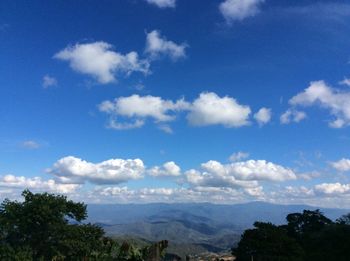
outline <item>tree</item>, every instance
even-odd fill
[[[12,201],[6,199],[0,206],[0,247],[8,249],[2,253],[10,253],[11,248],[16,253],[21,250],[25,254],[31,253],[33,259],[51,260],[54,258],[81,258],[91,255],[94,251],[98,251],[101,246],[101,242],[104,232],[100,227],[94,225],[81,223],[87,216],[86,205],[82,203],[75,203],[64,196],[45,193],[39,194],[34,194],[28,190],[24,190],[22,194],[24,198],[24,202]]]
[[[237,247],[232,250],[232,254],[236,256],[237,261],[252,261],[250,260],[259,261],[295,261],[302,260],[303,254],[302,250],[298,243],[292,238],[288,237],[287,230],[281,227],[276,226],[270,223],[254,222],[254,229],[249,229],[245,231]]]
[[[332,220],[331,220],[324,216],[320,210],[311,211],[309,210],[304,210],[303,213],[293,213],[289,214],[286,218],[288,223],[287,226],[288,231],[290,235],[296,237],[300,236],[305,233],[311,233],[317,231],[318,231],[324,227],[333,223]]]
[[[328,240],[326,231],[332,228],[333,223],[330,219],[323,215],[323,213],[318,210],[313,211],[309,210],[305,210],[301,213],[293,213],[289,214],[286,218],[288,223],[286,226],[288,231],[289,236],[296,239],[304,250],[305,254],[305,260],[319,260],[329,260],[324,258],[328,255],[329,249],[327,249],[327,240]]]

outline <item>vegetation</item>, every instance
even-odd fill
[[[232,249],[232,253],[237,256],[237,261],[266,261],[313,261],[332,260],[343,261],[350,260],[350,214],[340,218],[335,222],[327,218],[318,210],[314,211],[304,210],[303,213],[294,213],[290,214],[286,217],[287,221],[287,225],[278,226],[268,223],[257,222],[254,224],[255,228],[246,230],[242,236],[240,241],[237,247]]]
[[[82,223],[87,217],[86,205],[82,203],[76,203],[69,200],[64,196],[45,193],[41,194],[34,194],[26,189],[22,194],[24,198],[23,202],[4,200],[0,207],[0,260],[57,260],[104,260],[139,261],[147,259],[150,255],[159,254],[167,247],[167,241],[163,241],[155,245],[139,248],[127,243],[119,243],[109,238],[105,237],[103,229],[95,225]]]

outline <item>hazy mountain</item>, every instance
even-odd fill
[[[97,223],[103,226],[107,234],[111,236],[128,236],[140,238],[147,240],[154,241],[165,239],[169,240],[175,248],[180,249],[185,246],[193,252],[198,252],[204,249],[211,251],[219,251],[228,249],[238,242],[241,233],[246,229],[252,226],[255,221],[268,221],[277,224],[285,223],[285,218],[287,214],[294,212],[300,212],[305,209],[314,210],[318,208],[304,205],[278,205],[260,202],[251,202],[251,203],[231,205],[219,205],[206,203],[194,204],[171,204],[157,203],[153,204],[99,205],[88,205],[89,221],[93,223]],[[329,218],[335,219],[350,211],[342,209],[329,209],[321,208],[321,211]]]

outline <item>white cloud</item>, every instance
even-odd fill
[[[219,9],[222,14],[228,23],[231,23],[235,21],[241,21],[245,19],[246,18],[255,16],[256,14],[260,12],[260,5],[265,1],[263,0],[226,0],[220,4]]]
[[[168,125],[163,123],[173,121],[179,112],[187,111],[187,119],[189,124],[194,126],[222,125],[228,128],[239,127],[250,125],[249,118],[251,111],[249,106],[241,105],[233,98],[227,96],[221,97],[212,92],[203,92],[192,103],[186,101],[182,98],[175,101],[167,100],[160,97],[148,95],[142,96],[135,94],[128,97],[121,97],[117,98],[112,101],[105,101],[98,105],[100,111],[106,113],[110,116],[108,127],[116,129],[125,129],[138,128],[142,126],[147,118],[153,119],[160,129],[168,133],[172,133],[172,128]],[[131,122],[121,122],[120,118],[131,120]]]
[[[305,112],[296,110],[294,109],[288,109],[287,111],[283,113],[280,117],[280,122],[283,124],[288,124],[292,122],[298,123],[299,122],[305,119],[307,116]]]
[[[130,52],[124,55],[113,50],[113,46],[105,42],[99,41],[101,42],[97,42],[82,44],[77,44],[66,48],[54,55],[54,58],[69,62],[71,68],[76,71],[83,74],[87,74],[95,78],[99,83],[104,84],[110,83],[116,81],[116,74],[121,73],[125,75],[131,74],[133,72],[149,73],[149,63],[145,60],[140,60],[136,52]]]
[[[21,146],[24,148],[29,149],[37,149],[41,147],[41,145],[37,142],[32,140],[29,140],[22,142]]]
[[[254,118],[258,123],[261,126],[266,124],[271,120],[272,114],[271,109],[262,107],[258,112],[254,114]]]
[[[173,134],[173,130],[172,129],[169,125],[165,124],[161,124],[163,125],[159,125],[158,128],[164,132],[169,134]]]
[[[333,168],[339,171],[343,172],[350,171],[350,159],[346,159],[344,158],[336,162],[332,162],[330,163]]]
[[[116,184],[142,178],[145,167],[141,159],[112,159],[98,163],[93,163],[71,156],[61,158],[61,159],[54,163],[53,167],[47,170],[47,172],[57,177],[60,182],[67,183],[76,183],[81,184],[87,181],[98,184]]]
[[[71,193],[76,191],[80,186],[76,184],[61,184],[52,179],[45,181],[39,177],[29,178],[22,176],[6,175],[0,178],[0,187],[19,189],[23,190],[24,189],[29,189],[37,191],[47,191],[59,193]]]
[[[343,80],[338,83],[342,85],[350,86],[350,78],[344,78]]]
[[[311,106],[315,105],[329,110],[331,114],[336,118],[328,124],[329,126],[335,128],[340,128],[346,126],[350,124],[350,91],[340,91],[329,86],[323,81],[315,81],[310,83],[310,86],[300,93],[290,99],[289,103],[293,106]]]
[[[117,122],[114,118],[110,118],[108,124],[107,123],[107,128],[118,130],[128,130],[132,129],[141,128],[144,124],[145,123],[143,120],[137,119],[132,122],[123,123]]]
[[[322,193],[328,195],[333,195],[346,194],[350,193],[350,184],[331,183],[324,183],[315,186],[315,191],[319,193]]]
[[[183,202],[197,202],[226,203],[238,203],[247,198],[260,199],[263,194],[262,189],[263,188],[249,189],[249,191],[243,190],[238,190],[231,188],[203,187],[183,188],[144,188],[133,190],[126,187],[98,187],[91,194],[86,197],[88,201],[97,202],[116,202],[129,203],[133,202],[135,203],[166,202],[170,203]]]
[[[194,186],[224,187],[258,188],[259,186],[258,181],[266,180],[267,181],[280,182],[297,179],[295,173],[291,170],[270,162],[266,162],[265,160],[251,160],[223,165],[219,162],[211,160],[201,165],[201,171],[193,169],[185,172],[186,179],[188,183]]]
[[[183,43],[181,44],[177,44],[172,41],[167,40],[166,38],[161,36],[160,32],[156,30],[153,31],[147,34],[146,41],[146,45],[145,52],[150,55],[151,58],[154,59],[158,58],[161,56],[168,56],[173,60],[177,60],[177,59],[186,57],[186,53],[185,53],[187,45]]]
[[[191,107],[190,112],[187,116],[188,121],[191,125],[198,126],[215,125],[219,124],[229,128],[235,127],[239,127],[244,126],[250,124],[248,119],[251,112],[249,106],[240,105],[235,99],[230,97],[226,96],[222,98],[216,94],[212,92],[208,92],[206,93],[201,93],[199,97],[193,102]]]
[[[249,153],[243,152],[236,152],[238,153],[233,153],[229,158],[230,161],[233,162],[240,161],[249,157]]]
[[[110,123],[110,128],[121,129],[125,129],[130,128],[141,127],[144,123],[144,119],[148,118],[152,118],[157,122],[166,122],[173,121],[176,117],[174,114],[175,112],[183,110],[189,107],[189,104],[182,99],[180,99],[175,102],[168,100],[164,100],[160,97],[152,96],[140,96],[135,94],[128,97],[123,97],[117,98],[113,101],[104,101],[98,106],[100,111],[111,115],[112,119]],[[119,117],[124,117],[132,119],[136,119],[134,123],[117,123],[115,119],[113,119]]]
[[[176,0],[145,0],[150,4],[152,4],[158,6],[160,8],[174,8],[176,5]]]
[[[42,84],[43,88],[48,88],[52,86],[57,86],[58,83],[56,78],[52,77],[48,75],[45,75],[42,80]]]
[[[180,176],[181,174],[181,168],[174,162],[172,161],[164,163],[162,167],[157,166],[153,167],[147,171],[149,175],[156,177],[173,177]]]

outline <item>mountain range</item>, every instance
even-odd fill
[[[350,210],[343,209],[321,208],[313,207],[305,205],[280,205],[261,202],[252,202],[248,203],[231,205],[222,205],[206,203],[189,203],[169,204],[163,203],[141,204],[111,204],[107,205],[97,204],[88,204],[89,222],[97,224],[103,227],[107,235],[117,238],[131,238],[143,241],[157,241],[165,239],[169,240],[170,246],[169,251],[180,255],[201,253],[206,251],[215,252],[220,252],[227,251],[238,242],[243,231],[248,228],[252,228],[254,221],[270,222],[276,224],[282,224],[286,222],[285,219],[289,213],[301,212],[305,209],[313,210],[319,209],[328,217],[334,220],[339,217],[350,212]]]

